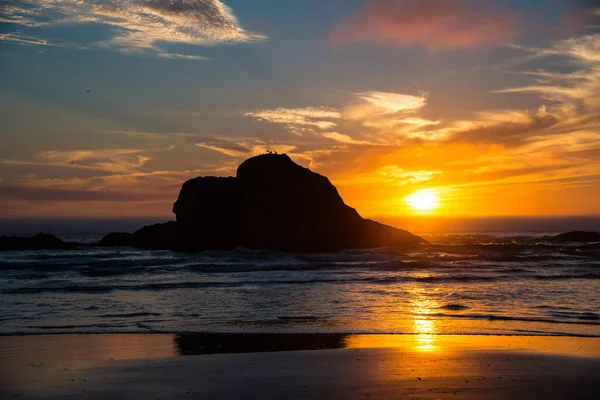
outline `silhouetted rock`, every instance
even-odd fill
[[[115,232],[107,235],[102,238],[99,245],[105,247],[124,247],[133,245],[133,235],[129,233]]]
[[[212,177],[199,177],[185,182],[177,200],[174,204],[173,211],[177,218],[180,239],[189,244],[194,249],[232,249],[239,246],[241,240],[240,235],[241,219],[240,210],[242,203],[242,195],[238,179],[231,177],[226,178]]]
[[[323,252],[354,248],[368,248],[394,246],[411,250],[426,241],[405,231],[364,219],[352,208],[346,205],[335,188],[327,178],[295,163],[286,155],[267,154],[248,159],[239,166],[236,178],[200,177],[185,182],[173,208],[177,221],[145,227],[134,233],[134,245],[141,248],[189,251],[200,251],[210,249],[232,249],[239,246],[254,249],[263,249],[292,252]]]
[[[567,242],[600,242],[600,233],[598,232],[572,231],[574,232],[569,232],[560,234],[556,236],[549,238],[554,241]]]
[[[166,223],[162,223],[146,226],[133,233],[133,246],[144,249],[165,250],[186,250],[180,240],[181,236],[176,222],[172,221]]]
[[[16,236],[8,237],[0,237],[0,251],[10,251],[39,250],[65,250],[74,248],[74,245],[66,243],[54,235],[45,233],[40,233],[31,237],[14,237]]]

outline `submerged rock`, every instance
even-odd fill
[[[267,154],[248,159],[239,166],[235,178],[199,177],[185,182],[173,209],[177,221],[142,228],[133,234],[133,245],[140,248],[188,251],[200,251],[210,249],[232,249],[238,247],[294,252],[323,252],[354,248],[369,248],[391,246],[398,246],[404,249],[413,249],[425,240],[408,232],[362,218],[356,210],[346,205],[335,188],[327,178],[295,163],[286,155]]]
[[[570,232],[564,233],[551,237],[550,240],[564,242],[600,242],[600,233],[598,232],[574,231]]]
[[[40,233],[31,237],[19,237],[13,236],[9,237],[5,236],[0,238],[0,251],[10,251],[41,250],[65,250],[74,248],[76,246],[65,242],[53,235],[48,233]]]

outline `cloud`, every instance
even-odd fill
[[[53,150],[37,153],[32,160],[12,160],[10,159],[0,160],[0,163],[10,165],[28,165],[47,166],[78,169],[100,171],[115,173],[127,173],[141,168],[151,160],[149,153],[169,151],[173,149],[173,145],[168,147],[160,149],[108,149],[86,150],[71,150],[65,151]]]
[[[591,25],[600,24],[600,1],[596,0],[561,0],[561,2],[566,11],[561,18],[561,27],[564,32],[568,34],[576,32],[582,28],[585,28]]]
[[[181,54],[175,53],[159,53],[158,56],[162,58],[171,59],[177,59],[198,60],[206,60],[207,58],[202,56],[190,55]]]
[[[48,46],[58,47],[62,47],[62,45],[54,43],[49,42],[45,40],[32,36],[22,34],[14,33],[4,33],[0,35],[0,42],[9,42],[22,45]]]
[[[442,171],[428,171],[424,170],[412,171],[408,171],[396,165],[383,166],[379,171],[379,174],[387,180],[396,184],[411,184],[428,181],[437,175],[441,175]]]
[[[40,9],[34,9],[30,3],[25,0],[21,2],[13,1],[6,1],[0,4],[0,23],[9,23],[27,26],[28,27],[36,27],[45,25],[45,22],[38,22],[38,20],[41,16]]]
[[[203,59],[198,56],[165,52],[161,47],[162,42],[196,45],[212,45],[232,43],[247,43],[267,39],[264,35],[247,31],[242,28],[232,10],[220,0],[23,0],[15,2],[8,2],[2,9],[3,21],[34,28],[67,25],[100,24],[112,29],[113,36],[109,39],[95,44],[106,47],[115,48],[121,51],[133,53],[155,52],[165,58],[192,59]]]
[[[168,195],[157,193],[134,193],[126,191],[98,190],[81,190],[60,188],[44,187],[18,186],[0,186],[0,198],[24,201],[36,203],[55,202],[150,202],[168,199]]]
[[[216,142],[212,141],[210,142],[203,142],[195,143],[196,147],[204,148],[221,153],[228,156],[233,157],[242,157],[249,156],[252,150],[240,144],[222,141]]]
[[[404,46],[417,45],[423,46],[433,51],[453,49],[494,46],[518,39],[522,32],[523,17],[521,13],[501,6],[490,0],[369,0],[360,10],[346,17],[334,25],[330,34],[330,43],[335,44],[364,43],[384,43]]]
[[[356,140],[347,135],[336,132],[325,132],[320,135],[326,138],[333,140],[337,142],[345,144],[360,145],[378,145],[368,141]]]
[[[365,92],[363,93],[357,93],[356,96],[361,99],[371,104],[382,111],[382,113],[396,113],[402,111],[412,111],[420,109],[425,106],[426,102],[425,97],[385,92]]]
[[[386,92],[375,91],[355,93],[356,97],[361,100],[361,103],[347,108],[344,113],[344,117],[355,120],[364,120],[370,123],[387,123],[395,120],[398,116],[413,113],[425,107],[426,103],[426,94],[424,93],[419,96]]]
[[[330,129],[336,127],[338,123],[331,121],[342,118],[340,112],[336,110],[327,108],[307,107],[309,108],[296,108],[298,109],[283,108],[260,110],[252,112],[248,112],[243,115],[259,120],[276,124],[281,124],[287,127],[293,134],[302,135],[304,128]]]
[[[403,94],[386,92],[373,91],[369,92],[354,93],[361,102],[346,108],[343,113],[343,117],[357,122],[367,129],[362,131],[363,136],[370,138],[372,143],[385,144],[398,144],[407,140],[440,140],[447,137],[450,133],[449,128],[435,128],[443,121],[424,119],[417,114],[427,105],[427,93],[422,92],[418,95]]]
[[[268,151],[272,151],[280,153],[285,153],[293,151],[297,147],[294,145],[276,144],[270,143],[257,139],[252,139],[215,138],[206,141],[194,143],[197,147],[204,148],[235,158],[248,158],[255,155],[264,154]]]
[[[600,136],[600,33],[559,41],[550,49],[532,50],[539,58],[554,56],[561,56],[569,62],[574,70],[566,72],[526,71],[527,74],[541,77],[535,84],[501,89],[495,92],[509,94],[532,93],[539,95],[546,103],[531,117],[533,121],[547,121],[546,125],[540,127],[537,136],[590,133]]]
[[[282,108],[259,110],[243,114],[258,120],[281,125],[291,133],[298,136],[309,135],[329,139],[345,145],[366,145],[377,146],[393,143],[402,138],[416,138],[426,140],[438,140],[440,136],[428,130],[423,132],[424,127],[439,125],[440,121],[429,120],[413,115],[426,106],[427,102],[426,92],[415,95],[377,91],[365,91],[352,94],[355,104],[341,109],[319,107],[295,108]],[[366,127],[373,131],[348,133],[330,130],[334,128],[338,128],[340,124]],[[364,138],[354,138],[361,135]]]

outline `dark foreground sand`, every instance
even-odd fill
[[[344,349],[225,354],[215,354],[175,357],[182,350],[173,345],[174,337],[170,335],[64,335],[46,336],[0,337],[0,398],[73,399],[368,399],[600,399],[600,338],[465,336],[383,336],[373,335],[344,337]],[[242,334],[234,340],[245,341]]]

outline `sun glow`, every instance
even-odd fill
[[[420,190],[411,195],[406,198],[406,201],[409,205],[414,211],[423,212],[429,212],[434,210],[438,205],[438,198],[437,194],[434,190],[428,189],[423,189],[425,190]]]

